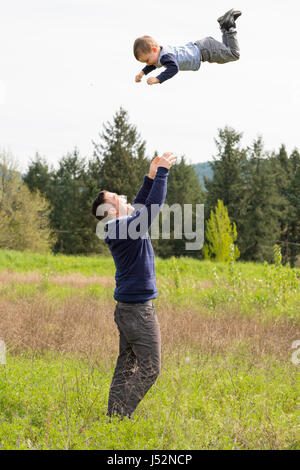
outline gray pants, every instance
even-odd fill
[[[114,319],[117,325],[119,332],[119,353],[110,389],[108,403],[108,416],[117,415],[121,417],[127,416],[130,417],[144,396],[154,383],[159,374],[161,366],[161,342],[160,329],[157,317],[153,303],[150,301],[145,304],[143,303],[130,304],[118,302],[114,314]]]
[[[207,37],[194,43],[199,47],[201,54],[201,59],[203,62],[206,61],[213,63],[223,64],[231,61],[235,61],[239,59],[240,55],[239,45],[236,37],[237,33],[235,29],[231,29],[230,31],[222,31],[222,43],[218,41],[211,37]]]

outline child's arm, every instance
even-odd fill
[[[154,65],[150,65],[152,66],[145,66],[139,74],[135,77],[135,81],[137,82],[141,82],[143,76],[146,75],[156,69],[156,66]]]
[[[151,77],[147,79],[147,84],[152,85],[158,83],[162,83],[167,80],[171,78],[177,73],[179,69],[178,64],[176,58],[173,54],[166,54],[161,57],[160,62],[165,68],[166,66],[166,70],[156,77]]]
[[[149,65],[145,66],[142,70],[144,73],[146,75],[151,72],[157,68],[155,65]]]
[[[146,82],[151,85],[158,83],[162,83],[167,80],[171,78],[179,71],[179,67],[176,58],[173,54],[165,54],[161,57],[160,62],[166,69],[166,70],[156,77],[149,77]],[[150,65],[143,68],[141,72],[136,76],[136,82],[140,82],[143,76],[158,68],[154,65]]]
[[[176,58],[173,54],[166,54],[161,57],[160,61],[163,66],[166,67],[166,70],[156,77],[160,84],[167,80],[171,78],[176,74],[178,73],[179,69],[178,64]]]

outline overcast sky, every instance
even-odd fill
[[[259,133],[263,136],[266,150],[278,149],[281,143],[285,143],[289,152],[299,145],[300,111],[300,67],[299,36],[300,0],[240,0],[234,4],[226,0],[212,0],[205,2],[198,0],[130,0],[126,2],[119,0],[0,0],[0,148],[10,151],[20,162],[23,170],[37,151],[55,165],[61,156],[78,146],[81,156],[92,156],[92,140],[96,140],[103,123],[110,120],[121,104],[129,113],[131,123],[135,124],[147,144],[147,155],[152,155],[153,151],[173,151],[178,155],[185,154],[187,160],[194,163],[209,160],[215,153],[214,139],[218,128],[229,125],[244,133],[243,144],[249,144]],[[217,18],[231,7],[242,10],[242,16],[237,20],[241,57],[239,61],[223,65],[204,63],[198,72],[180,72],[172,79],[161,85],[147,86],[146,81],[138,84],[133,80],[142,67],[131,54],[134,38],[144,34],[152,35],[161,44],[179,45],[208,36],[221,39]]]

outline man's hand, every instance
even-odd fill
[[[177,157],[173,155],[173,152],[166,152],[160,158],[157,167],[163,167],[169,169],[170,169],[172,165],[176,162]]]
[[[141,82],[143,75],[144,77],[144,72],[142,71],[135,77],[135,81],[137,82]]]
[[[147,84],[150,85],[156,84],[161,82],[157,79],[159,78],[153,77],[149,77],[147,80]]]
[[[156,174],[157,169],[160,158],[161,157],[157,156],[152,161],[150,165],[149,174],[148,173],[149,178],[154,179]]]

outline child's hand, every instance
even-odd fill
[[[155,77],[149,77],[147,80],[147,84],[150,85],[157,84],[155,83],[160,83],[158,79]]]
[[[140,72],[135,78],[136,83],[137,82],[141,82],[142,78],[144,74],[144,72]]]

